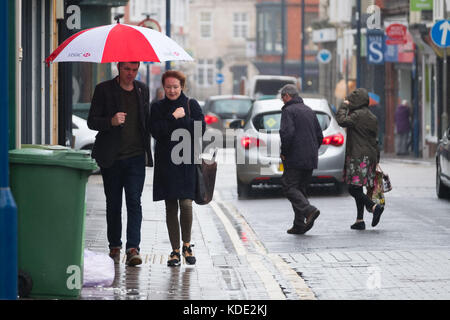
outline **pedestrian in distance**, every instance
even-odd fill
[[[373,189],[376,170],[376,166],[379,161],[378,134],[378,125],[376,116],[369,109],[369,96],[367,90],[363,88],[357,88],[347,96],[341,105],[336,115],[336,119],[339,125],[347,129],[346,155],[345,159],[344,176],[345,181],[348,185],[350,195],[355,199],[357,210],[357,219],[350,229],[361,230],[365,230],[364,213],[364,205],[368,211],[373,213],[372,228],[377,225],[385,207],[374,203],[368,195],[363,193],[363,187],[367,187],[367,193],[370,194]]]
[[[396,128],[396,155],[408,155],[409,137],[411,128],[410,123],[410,108],[407,100],[403,100],[397,107],[394,115]]]
[[[158,87],[155,91],[155,97],[153,99],[150,104],[152,105],[153,103],[163,99],[165,97],[165,93],[163,88],[162,87]]]
[[[109,244],[110,256],[117,264],[120,260],[122,226],[122,194],[125,190],[125,196],[127,212],[126,253],[126,262],[128,266],[135,266],[142,263],[140,252],[142,214],[141,198],[145,177],[145,166],[153,166],[150,144],[149,89],[144,83],[135,80],[139,68],[140,62],[119,62],[118,67],[119,75],[111,80],[100,83],[96,86],[90,107],[87,124],[90,129],[98,131],[91,156],[96,159],[101,171],[106,199],[107,236]]]
[[[151,131],[156,142],[155,149],[155,161],[153,191],[153,201],[165,200],[166,214],[166,223],[172,250],[167,261],[168,266],[177,266],[181,264],[180,247],[180,229],[181,227],[182,253],[187,264],[193,265],[197,262],[192,250],[191,239],[191,231],[193,218],[192,211],[192,202],[195,198],[196,180],[196,169],[194,161],[195,140],[194,131],[194,126],[200,126],[202,136],[206,126],[201,108],[196,100],[188,98],[183,91],[185,87],[186,77],[181,71],[169,70],[162,75],[162,83],[165,93],[164,99],[154,102],[151,107]],[[184,137],[174,139],[177,129],[183,129],[188,135],[190,147],[177,152],[173,152]],[[174,158],[179,155],[188,160],[180,161]],[[180,211],[180,216],[178,219],[178,211]]]
[[[312,109],[305,105],[295,85],[289,84],[283,87],[280,92],[284,105],[282,108],[281,123],[280,127],[281,149],[280,157],[282,161],[284,169],[281,180],[284,193],[292,205],[295,216],[292,227],[286,232],[290,234],[304,234],[312,228],[315,220],[319,216],[320,211],[308,201],[306,190],[312,176],[313,169],[317,168],[318,164],[318,151],[323,140],[323,136],[321,128],[316,116]]]

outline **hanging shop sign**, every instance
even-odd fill
[[[405,44],[407,41],[406,36],[407,32],[407,28],[404,24],[394,23],[389,25],[386,29],[386,45],[396,45]]]

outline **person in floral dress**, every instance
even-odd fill
[[[368,211],[373,213],[372,225],[373,227],[377,225],[383,212],[384,207],[373,202],[370,197],[363,192],[363,186],[367,188],[369,195],[374,187],[374,182],[376,170],[376,166],[379,161],[378,134],[378,125],[376,116],[369,109],[369,96],[367,90],[363,88],[358,88],[349,94],[341,105],[336,115],[336,119],[340,126],[346,128],[347,132],[346,155],[344,173],[345,182],[349,185],[349,193],[355,199],[357,210],[357,217],[356,221],[350,228],[357,230],[365,230],[364,213],[364,206]]]

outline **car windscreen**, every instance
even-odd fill
[[[255,91],[254,89],[255,95],[256,97],[261,96],[267,95],[276,96],[281,88],[285,85],[288,84],[294,84],[292,81],[288,80],[278,80],[272,79],[270,80],[258,80],[255,85]]]
[[[211,106],[210,111],[218,115],[223,118],[223,117],[235,115],[242,118],[246,116],[252,105],[252,99],[223,99],[219,100],[213,101]]]
[[[260,131],[267,132],[279,131],[281,123],[281,111],[275,111],[277,112],[272,112],[259,114],[255,116],[253,120],[253,124],[256,130]],[[323,132],[325,130],[329,127],[331,119],[329,115],[325,113],[319,112],[315,112],[316,116]]]

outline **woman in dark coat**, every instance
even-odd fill
[[[155,160],[153,190],[153,201],[165,200],[166,208],[166,221],[172,249],[168,262],[168,266],[176,266],[180,264],[180,224],[183,244],[182,253],[188,264],[195,264],[196,260],[193,255],[190,243],[192,222],[192,201],[195,197],[196,175],[194,160],[194,154],[198,154],[198,145],[194,146],[194,141],[199,141],[204,133],[206,124],[200,106],[196,100],[187,98],[183,92],[186,78],[184,74],[178,71],[166,71],[162,77],[162,83],[165,93],[165,98],[152,104],[151,109],[151,132],[156,141],[155,150]],[[178,208],[180,208],[180,221],[178,217]],[[195,131],[197,137],[193,136]]]
[[[352,92],[341,105],[336,115],[336,119],[340,126],[347,128],[346,160],[345,161],[345,180],[349,187],[349,192],[355,199],[357,210],[357,220],[350,228],[360,230],[365,230],[365,224],[363,218],[364,210],[364,206],[373,214],[372,227],[376,226],[384,209],[384,207],[374,203],[363,191],[363,187],[367,188],[369,195],[373,189],[376,169],[379,159],[378,140],[377,142],[378,130],[377,117],[368,109],[369,99],[367,89],[359,88]]]

